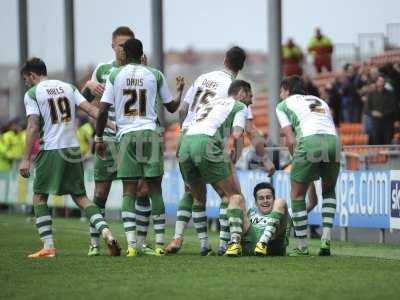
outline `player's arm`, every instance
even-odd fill
[[[23,157],[21,161],[19,170],[21,175],[26,178],[30,176],[30,170],[32,154],[34,146],[35,140],[39,137],[40,123],[40,115],[41,115],[38,104],[35,100],[30,97],[28,93],[26,93],[24,99],[24,103],[28,120],[27,121],[26,138],[25,145],[25,149]]]
[[[101,98],[105,88],[105,85],[99,82],[97,75],[99,69],[102,64],[99,64],[95,69],[92,74],[91,79],[86,82],[81,91],[83,96],[90,102],[94,100],[96,98]]]
[[[284,102],[280,102],[276,108],[276,114],[279,122],[282,129],[281,130],[282,135],[286,138],[286,145],[289,149],[290,154],[293,155],[295,146],[296,144],[296,140],[292,125],[286,113],[286,109],[287,110],[285,102],[283,101]]]
[[[82,95],[90,102],[94,100],[96,98],[101,98],[102,95],[104,91],[104,84],[103,84],[89,80],[90,81],[87,81],[82,89]]]
[[[188,113],[190,107],[193,102],[195,94],[195,91],[194,84],[192,84],[186,93],[182,104],[179,110],[179,114],[180,124],[182,125]]]
[[[262,158],[262,162],[265,168],[269,175],[272,175],[275,171],[275,167],[271,160],[270,159],[267,152],[265,148],[265,140],[263,136],[259,133],[255,125],[254,124],[252,119],[247,119],[246,122],[246,132],[250,138],[251,142],[255,149],[256,155],[257,155]]]
[[[83,101],[79,106],[82,110],[86,112],[90,117],[96,120],[98,119],[100,109],[91,104],[87,101]],[[111,129],[115,131],[116,131],[116,127],[115,123],[107,119],[106,122],[106,126]]]
[[[291,125],[289,125],[287,126],[282,128],[281,131],[286,140],[286,145],[288,148],[291,155],[293,156],[294,151],[296,144],[296,140],[295,135],[293,131],[293,129]]]
[[[231,159],[234,165],[237,161],[238,161],[241,155],[243,147],[243,135],[244,129],[241,127],[237,126],[233,128],[231,136],[233,140],[233,142],[234,148],[232,153],[231,154]]]
[[[24,154],[20,164],[19,170],[22,177],[27,178],[31,175],[30,174],[31,158],[35,142],[35,141],[39,136],[40,123],[40,119],[39,115],[34,114],[28,115],[28,119],[26,133],[26,142]]]
[[[95,151],[99,158],[105,159],[105,146],[103,142],[103,135],[105,127],[107,123],[108,117],[108,111],[110,106],[114,104],[114,87],[110,80],[111,79],[107,79],[105,91],[104,92],[99,105],[98,115],[97,116],[95,132],[96,132],[95,141]]]
[[[184,82],[184,77],[180,76],[179,76],[177,77],[176,78],[176,92],[177,92],[176,96],[173,100],[166,103],[164,101],[164,105],[169,112],[172,113],[176,111],[179,107],[181,102],[182,95],[185,83]],[[160,95],[162,99],[166,99],[169,92],[165,91],[166,85],[167,84],[162,84],[161,90],[160,91]]]
[[[241,109],[243,110],[238,111],[235,116],[233,121],[232,128],[231,138],[233,139],[234,147],[233,151],[231,154],[231,158],[233,163],[236,163],[240,157],[242,152],[243,146],[243,133],[245,128],[246,122],[246,109]]]
[[[108,121],[108,111],[111,104],[104,102],[100,102],[98,112],[96,123],[96,136],[98,137],[102,137],[106,126]]]

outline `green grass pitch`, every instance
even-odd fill
[[[176,299],[357,299],[400,299],[400,246],[342,243],[336,242],[333,247],[334,257],[316,257],[318,243],[312,241],[311,246],[313,256],[301,258],[277,257],[273,258],[245,257],[237,258],[215,257],[199,257],[198,246],[194,230],[189,228],[182,252],[178,255],[162,257],[137,257],[133,258],[100,256],[90,258],[86,256],[88,243],[87,225],[76,219],[54,219],[54,233],[58,256],[53,259],[30,260],[25,256],[41,247],[35,227],[26,217],[1,214],[0,222],[0,299]],[[125,249],[125,240],[121,223],[110,223],[114,233]],[[211,239],[215,249],[217,245],[217,235],[212,232]],[[172,229],[168,227],[167,242],[172,237]]]

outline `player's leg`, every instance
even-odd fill
[[[94,193],[93,202],[99,209],[103,217],[105,217],[105,207],[109,192],[111,187],[112,181],[95,181],[95,188]],[[89,221],[90,243],[89,249],[88,256],[97,256],[100,254],[99,249],[99,243],[100,233]]]
[[[107,223],[102,215],[100,210],[94,203],[89,200],[85,194],[75,195],[72,194],[71,196],[73,200],[78,206],[80,208],[84,210],[86,215],[90,222],[96,229],[99,233],[100,232],[106,243],[108,250],[108,254],[111,256],[120,256],[121,249],[117,241],[113,236],[111,231]]]
[[[228,244],[230,240],[229,221],[227,215],[227,211],[229,202],[227,198],[221,195],[223,194],[220,191],[216,190],[218,194],[219,194],[221,199],[220,208],[219,223],[220,221],[220,237],[218,255],[222,255],[226,252],[227,244]],[[235,165],[231,162],[229,164],[230,171],[233,177],[233,179],[236,185],[240,190],[240,185],[239,181],[237,177]]]
[[[136,225],[135,204],[136,200],[138,183],[138,179],[131,178],[133,179],[125,179],[122,181],[123,185],[123,197],[122,202],[121,215],[123,223],[124,230],[127,242],[127,256],[131,257],[139,255],[136,233]]]
[[[149,187],[149,194],[151,201],[151,215],[154,227],[155,239],[155,255],[161,256],[165,254],[164,246],[165,226],[166,222],[165,215],[165,207],[162,195],[161,185],[162,177],[146,177],[146,181]]]
[[[175,231],[173,240],[170,243],[165,249],[167,253],[176,253],[181,248],[183,241],[184,236],[184,232],[192,216],[193,198],[189,188],[185,184],[185,191],[182,197],[179,202],[177,211],[177,215],[175,225]],[[180,159],[179,153],[183,137],[181,133],[178,140],[177,147],[177,151],[176,155],[179,161]]]
[[[291,195],[292,215],[292,219],[296,237],[298,243],[298,247],[292,252],[295,257],[297,254],[302,255],[308,255],[308,251],[306,239],[307,235],[308,219],[305,200],[305,196],[308,188],[308,184],[297,182],[295,180],[291,180]]]
[[[241,255],[241,239],[243,231],[243,228],[249,228],[249,221],[247,215],[244,198],[240,192],[240,189],[236,185],[233,177],[230,173],[226,178],[222,180],[212,184],[212,185],[217,187],[217,189],[221,190],[228,199],[229,202],[227,210],[227,214],[228,218],[230,234],[230,242],[225,255],[230,256],[237,256]]]
[[[112,181],[116,179],[117,168],[118,146],[117,142],[111,141],[105,141],[106,151],[106,157],[104,160],[97,157],[97,155],[94,156],[94,173],[95,187],[93,201],[96,206],[100,209],[104,218],[105,206],[109,193],[111,187]],[[95,256],[99,255],[99,240],[100,234],[91,224],[89,229],[90,235],[90,244],[88,254],[88,256]]]
[[[193,220],[194,226],[196,230],[198,238],[200,242],[200,255],[203,256],[213,255],[212,250],[209,241],[208,236],[208,232],[207,228],[208,224],[206,212],[206,196],[207,190],[206,185],[203,180],[200,179],[191,183],[191,187],[193,192],[194,200],[192,211],[193,215]]]
[[[56,255],[56,251],[54,247],[54,243],[52,231],[52,217],[49,209],[47,205],[48,194],[39,194],[35,193],[33,196],[33,204],[35,217],[36,221],[35,221],[38,232],[41,239],[43,243],[43,248],[35,253],[28,255],[29,258],[49,257],[53,257]]]
[[[164,167],[163,150],[162,139],[156,131],[149,130],[145,130],[140,133],[143,144],[143,160],[141,160],[141,165],[143,169],[143,175],[149,188],[149,196],[151,200],[152,212],[152,218],[154,227],[156,244],[155,249],[155,253],[157,256],[161,256],[165,254],[164,246],[165,226],[166,222],[165,215],[165,207],[162,194],[161,182],[164,171]]]
[[[177,211],[177,215],[175,225],[175,231],[173,240],[166,246],[165,251],[168,253],[177,253],[182,246],[184,237],[184,232],[190,220],[192,215],[193,197],[191,193],[189,188],[185,185],[185,191],[182,197],[179,202]]]
[[[321,149],[320,141],[317,137],[306,138],[296,146],[295,152],[293,156],[293,163],[291,173],[291,196],[292,218],[298,245],[288,256],[294,256],[309,255],[307,244],[307,240],[308,217],[306,207],[305,196],[310,184],[319,177],[319,168]]]
[[[325,140],[326,142],[329,154],[329,161],[321,164],[322,197],[323,197],[322,204],[322,220],[323,230],[321,238],[321,243],[319,255],[324,256],[330,255],[331,232],[333,226],[336,209],[336,196],[335,191],[336,183],[340,167],[339,161],[340,153],[340,145],[336,136],[328,136]]]
[[[311,183],[307,192],[308,198],[306,205],[307,214],[309,214],[314,208],[318,203],[318,197],[316,193],[315,184],[317,183],[313,182],[315,183]],[[309,225],[310,231],[310,237],[313,239],[319,239],[320,237],[319,232],[318,234],[317,230],[319,226],[317,225]]]
[[[221,201],[220,203],[219,214],[220,231],[219,234],[219,244],[218,255],[221,256],[226,252],[227,247],[230,240],[230,236],[229,223],[227,212],[229,203],[229,199],[225,196],[223,192],[219,190],[217,186],[214,187],[214,188],[220,197]]]
[[[137,199],[135,203],[136,226],[137,230],[137,244],[143,254],[150,255],[154,255],[154,250],[148,247],[146,239],[149,225],[150,221],[151,212],[151,208],[150,199],[148,195],[149,193],[149,188],[145,180],[141,179],[138,184]]]
[[[287,205],[285,200],[279,199],[275,199],[271,213],[267,216],[267,223],[263,233],[260,238],[256,246],[254,251],[255,255],[260,255],[264,256],[268,254],[268,249],[267,245],[277,236],[283,235],[286,228],[287,218]]]

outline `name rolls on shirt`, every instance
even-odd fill
[[[26,92],[24,102],[27,116],[34,115],[40,116],[40,141],[42,150],[50,150],[74,147],[79,147],[79,143],[76,134],[75,121],[76,111],[76,107],[86,100],[75,87],[67,83],[57,80],[44,80]]]

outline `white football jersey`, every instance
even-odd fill
[[[228,71],[224,70],[220,70],[203,74],[196,79],[189,89],[185,95],[184,100],[189,106],[188,113],[182,125],[182,130],[187,130],[190,125],[196,118],[196,111],[200,103],[214,99],[219,98],[227,98],[230,85],[235,78]],[[247,109],[247,119],[252,119],[252,115],[250,109]]]
[[[25,93],[24,101],[26,110],[26,115],[38,115],[41,119],[41,128],[40,132],[41,146],[41,150],[50,150],[74,147],[79,147],[79,143],[76,136],[75,119],[76,107],[86,100],[75,87],[67,83],[57,80],[45,80],[33,87]]]
[[[187,130],[186,135],[195,135],[204,134],[210,136],[214,136],[219,131],[221,138],[229,136],[232,128],[237,127],[245,128],[245,123],[247,115],[247,109],[246,105],[230,97],[228,98],[214,98],[208,102],[202,103],[198,106],[195,118]]]
[[[166,104],[172,101],[172,96],[168,88],[166,80],[163,74],[159,71],[150,67],[137,64],[129,64],[113,71],[107,81],[105,90],[102,97],[101,101],[115,106],[117,131],[117,138],[120,139],[122,135],[128,132],[143,130],[156,130],[157,112],[157,104],[156,100],[160,98],[162,103]]]
[[[291,125],[295,132],[297,138],[299,138],[317,134],[321,134],[336,135],[336,130],[328,104],[320,98],[309,95],[292,95],[278,104],[276,108],[277,117],[282,128]]]

